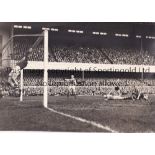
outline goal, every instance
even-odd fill
[[[47,83],[43,85],[43,103],[44,107],[47,107],[48,105],[48,29],[45,29],[42,33],[38,34],[20,34],[11,36],[9,40],[7,42],[2,48],[1,50],[2,56],[2,68],[13,68],[16,64],[19,61],[23,58],[26,52],[30,51],[28,64],[27,67],[22,70],[21,71],[19,83],[20,83],[20,87],[21,91],[20,96],[20,101],[23,101],[24,78],[24,71],[22,71],[28,69],[35,70],[33,69],[38,70],[42,69],[44,74],[43,75],[43,83]],[[6,76],[2,76],[1,80],[4,80],[4,77]]]

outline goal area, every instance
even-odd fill
[[[43,89],[43,106],[46,107],[48,106],[48,55],[48,31],[46,28],[44,31],[38,34],[20,34],[11,36],[4,46],[2,47],[1,51],[2,55],[2,59],[1,60],[2,66],[1,70],[6,70],[5,72],[1,72],[1,83],[7,80],[6,76],[8,76],[7,69],[10,68],[14,68],[14,67],[16,64],[18,62],[24,57],[27,52],[29,52],[28,57],[28,65],[22,70],[21,71],[19,80],[20,90],[20,99],[21,103],[23,101],[24,89],[24,74],[23,76],[24,70],[43,70],[43,84],[44,82]]]

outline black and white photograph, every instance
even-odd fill
[[[1,22],[0,25],[0,131],[37,131],[60,132],[119,133],[155,133],[155,36],[155,22]]]

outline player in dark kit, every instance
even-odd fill
[[[7,81],[4,80],[3,82],[4,84],[2,86],[2,91],[4,87],[7,86],[11,88],[9,89],[15,92],[19,92],[18,93],[20,92],[18,81],[18,77],[20,76],[21,70],[25,68],[27,66],[28,62],[28,56],[30,53],[31,51],[32,53],[32,48],[29,49],[29,50],[21,60],[15,64],[15,66],[11,68],[12,67],[2,68],[1,70],[1,74],[4,75],[6,76],[4,77],[8,77]]]
[[[3,68],[1,71],[2,75],[4,73],[7,77],[8,75],[8,80],[4,82],[5,81],[1,82],[0,98],[2,98],[3,94],[2,96],[2,93],[6,86],[9,87],[11,93],[12,90],[13,94],[16,94],[13,96],[19,96],[20,92],[20,90],[18,82],[18,77],[20,76],[21,70],[25,68],[27,66],[28,62],[28,58],[29,52],[27,52],[23,58],[18,62],[17,62],[13,68],[9,67],[5,68],[7,69]],[[31,50],[32,49],[28,50],[31,51]]]
[[[16,91],[20,91],[18,82],[18,78],[21,73],[22,70],[27,66],[28,62],[28,57],[30,53],[32,53],[35,48],[41,43],[43,39],[43,35],[41,35],[41,36],[37,38],[37,39],[34,43],[31,48],[29,48],[27,52],[26,51],[22,59],[13,66],[15,67],[7,67],[0,69],[1,74],[4,75],[6,76],[4,77],[8,77],[7,83],[5,80],[5,84],[3,84],[8,86],[9,84],[9,86],[14,92]],[[11,57],[15,56],[12,53]],[[10,58],[13,60],[14,60],[14,58]]]
[[[137,100],[139,95],[139,93],[138,89],[134,86],[132,92],[132,100]]]
[[[18,81],[18,77],[20,76],[21,70],[25,68],[27,66],[28,62],[28,57],[29,53],[32,49],[30,49],[29,52],[25,53],[27,54],[18,62],[16,64],[11,70],[9,74],[8,81],[8,82],[12,88],[19,88]]]
[[[3,97],[2,88],[1,86],[0,89],[0,99]]]

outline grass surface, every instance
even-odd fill
[[[96,122],[108,127],[119,132],[155,132],[155,96],[151,95],[150,98],[150,104],[145,101],[135,101],[127,100],[123,101],[119,100],[113,101],[115,100],[106,101],[101,97],[93,97],[95,96],[84,97],[80,96],[75,99],[71,96],[68,100],[67,97],[61,97],[57,96],[53,97],[49,97],[49,107],[57,111],[61,112],[82,118],[87,120]],[[13,98],[4,98],[0,100],[0,130],[9,131],[61,131],[84,132],[109,132],[106,130],[100,129],[92,125],[69,118],[52,112],[42,106],[42,97],[25,97],[24,102],[20,103],[18,98]]]

